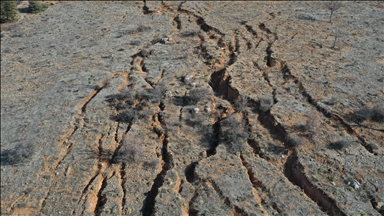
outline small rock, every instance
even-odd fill
[[[195,108],[194,107],[193,112],[197,114],[198,112],[199,114],[199,108]]]
[[[148,57],[149,53],[147,50],[141,50],[139,54],[140,54],[141,57]]]
[[[356,190],[360,188],[360,183],[356,180],[352,178],[349,178],[345,180],[345,184],[351,187]]]
[[[161,43],[165,44],[169,42],[170,38],[166,37],[162,38],[161,38],[160,42],[161,40]]]
[[[173,96],[171,91],[167,91],[169,92],[166,92],[165,97],[167,97],[168,98]]]
[[[196,87],[196,83],[194,82],[190,84],[192,87]]]
[[[205,106],[204,111],[206,112],[210,112],[211,110],[212,109],[208,106]]]
[[[192,77],[188,75],[186,76],[185,76],[183,80],[185,83],[189,82]]]

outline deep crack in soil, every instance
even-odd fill
[[[340,210],[335,201],[326,195],[326,193],[319,188],[312,184],[307,178],[304,172],[304,167],[300,163],[298,158],[295,152],[289,156],[285,165],[285,169],[284,173],[287,178],[293,183],[303,189],[307,196],[317,203],[321,209],[323,211],[329,215],[336,216],[347,216],[344,212]]]

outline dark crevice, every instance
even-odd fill
[[[346,216],[346,214],[340,210],[336,204],[335,200],[334,200],[329,197],[319,188],[318,188],[309,181],[304,172],[304,168],[299,161],[298,157],[295,152],[289,156],[285,165],[284,175],[294,184],[298,186],[304,190],[305,194],[315,202],[316,202],[322,211],[329,215],[336,216]]]
[[[115,136],[114,138],[116,143],[118,143],[118,131],[120,122],[118,122],[116,127]]]
[[[240,156],[243,166],[246,168],[249,179],[252,184],[254,188],[256,188],[261,185],[261,181],[257,180],[253,173],[252,167],[247,163],[242,154]]]
[[[190,164],[186,167],[185,171],[185,175],[188,182],[191,183],[194,181],[194,177],[195,169],[198,164],[198,162],[194,162]]]
[[[158,116],[158,118],[165,132],[165,133],[161,134],[159,138],[162,142],[162,159],[164,162],[161,172],[157,175],[151,188],[147,195],[147,196],[143,202],[143,206],[142,211],[144,216],[149,216],[153,215],[155,204],[155,200],[158,194],[159,189],[163,186],[165,180],[164,179],[167,171],[171,170],[174,166],[173,157],[172,153],[168,150],[168,137],[166,129],[165,131],[166,126],[162,119]],[[161,103],[160,104],[161,111],[165,109],[165,105]]]
[[[49,189],[46,195],[43,199],[42,204],[40,210],[40,212],[42,212],[46,204],[46,201],[50,194],[50,190]]]
[[[259,29],[265,32],[269,35],[273,35],[274,36],[274,40],[278,40],[277,34],[272,32],[271,31],[271,30],[266,27],[264,23],[260,23],[262,24],[259,24]]]
[[[97,216],[101,215],[103,208],[107,201],[107,199],[105,195],[102,195],[103,190],[106,188],[107,184],[107,177],[105,177],[102,182],[102,184],[100,190],[98,191],[97,198],[98,198],[94,214]]]
[[[193,15],[197,18],[196,22],[204,32],[208,32],[213,31],[213,32],[218,34],[222,36],[225,34],[222,33],[217,29],[210,26],[205,22],[204,18],[200,17],[196,15]]]
[[[253,153],[258,155],[262,158],[265,159],[265,155],[261,150],[261,148],[258,142],[252,139],[248,139],[247,142],[252,148],[253,149]]]
[[[112,156],[108,162],[110,163],[108,164],[113,164],[115,161],[119,153],[119,151],[123,144],[124,140],[122,140],[118,146],[114,151],[112,155]],[[128,126],[126,131],[125,132],[125,136],[128,133],[132,126],[132,124],[131,122]],[[102,152],[101,143],[99,146],[99,156],[102,156]],[[124,138],[124,135],[123,136]]]
[[[167,150],[167,139],[165,136],[163,139],[162,157],[164,162],[162,169],[162,171],[157,175],[151,188],[147,195],[146,199],[144,201],[143,210],[142,208],[143,214],[145,216],[149,216],[153,215],[155,200],[158,194],[159,188],[161,188],[164,183],[164,178],[166,174],[167,171],[173,168],[172,157],[168,151]]]
[[[213,124],[213,140],[212,145],[207,151],[207,155],[208,157],[216,154],[216,149],[219,144],[219,139],[220,123],[220,119],[216,119],[218,120]]]
[[[258,115],[258,119],[262,126],[267,129],[273,138],[278,140],[283,143],[287,134],[287,133],[283,127],[275,121],[274,117],[268,112],[263,115]]]
[[[236,215],[244,215],[245,212],[239,207],[231,203],[228,197],[224,196],[223,192],[221,190],[217,184],[211,179],[209,179],[209,181],[213,187],[215,191],[223,201],[224,204],[228,207],[232,209],[236,212]]]
[[[245,23],[245,27],[249,33],[250,32],[253,36],[257,37],[257,32],[251,27],[253,26],[247,25]]]
[[[228,66],[232,65],[236,62],[237,58],[237,56],[233,51],[229,56],[229,60],[227,64]]]
[[[349,135],[357,137],[360,141],[363,147],[369,152],[375,155],[375,154],[372,150],[368,145],[363,137],[359,136],[348,123],[345,122],[343,118],[336,114],[330,112],[324,108],[318,105],[314,98],[310,95],[306,89],[301,81],[299,81],[297,77],[293,76],[291,72],[286,64],[285,63],[283,68],[284,76],[288,77],[293,79],[297,85],[302,95],[307,99],[308,103],[315,107],[317,111],[321,113],[326,117],[335,120],[340,123],[342,127],[346,130]]]
[[[123,213],[124,206],[126,202],[126,197],[127,191],[125,187],[126,181],[126,173],[125,169],[126,167],[125,163],[123,163],[120,170],[121,183],[121,187],[123,192],[122,202],[121,206],[122,210]]]
[[[91,100],[102,90],[104,86],[97,86],[95,90],[96,90],[96,93],[82,106],[81,111],[82,114],[86,112],[86,107]]]
[[[178,14],[173,20],[173,22],[177,23],[176,24],[176,27],[179,31],[181,28],[181,22]]]
[[[92,177],[88,183],[82,191],[80,198],[77,204],[79,204],[83,198],[85,193],[87,192],[89,187],[91,186],[93,182],[100,173],[99,174],[99,170],[94,177]]]
[[[100,161],[103,155],[102,141],[101,141],[104,135],[102,133],[101,136],[98,141],[98,160]]]
[[[159,107],[161,111],[164,111],[165,107],[165,104],[162,102],[160,102]],[[160,119],[160,118],[159,117],[159,119]]]
[[[194,194],[189,202],[189,207],[188,214],[191,216],[197,216],[199,211],[195,209],[192,208],[193,203],[198,196],[199,194],[198,190],[195,190]]]
[[[272,58],[272,54],[273,52],[271,48],[272,48],[273,43],[268,43],[268,47],[266,48],[267,58],[267,65],[268,67],[272,67],[276,65],[276,61]]]
[[[221,70],[213,73],[211,74],[210,85],[214,91],[218,96],[223,96],[226,98],[228,94],[229,79],[228,78],[224,80],[225,74],[225,68]]]

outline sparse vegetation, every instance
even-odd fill
[[[299,136],[295,134],[288,134],[286,138],[286,141],[291,145],[289,146],[296,147],[302,145],[304,145],[306,142],[305,138]]]
[[[380,104],[376,105],[373,109],[374,117],[373,115],[372,120],[377,121],[375,122],[383,123],[384,121],[384,104]]]
[[[331,149],[337,150],[341,150],[348,147],[352,144],[352,140],[348,139],[341,139],[343,140],[338,140],[330,144],[329,147]]]
[[[139,162],[141,157],[142,157],[143,152],[143,148],[140,142],[139,143],[140,138],[136,135],[128,136],[130,135],[125,135],[123,138],[121,145],[113,159],[113,163],[126,164],[130,164]]]
[[[17,14],[18,14],[16,1],[1,1],[1,23],[7,22],[11,22],[16,20],[16,18]]]
[[[243,113],[245,112],[248,105],[248,100],[247,96],[243,95],[239,95],[239,96],[235,101],[235,105],[238,111]]]
[[[206,88],[201,87],[199,88],[195,88],[189,91],[188,102],[188,104],[194,105],[198,103],[199,101],[203,101],[211,97],[213,94],[211,90]]]
[[[330,12],[330,18],[329,22],[332,23],[332,19],[333,13],[337,10],[341,8],[342,4],[343,3],[337,0],[332,0],[334,1],[326,2],[325,4],[328,10],[329,8]]]
[[[320,126],[320,120],[316,113],[311,113],[308,117],[305,127],[306,129],[310,134],[312,136],[317,134],[319,130]]]
[[[48,5],[44,4],[43,4],[38,0],[29,0],[29,9],[28,7],[29,12],[35,14],[45,11],[48,7]]]
[[[333,31],[331,35],[334,37],[334,41],[332,47],[330,48],[335,49],[336,47],[336,43],[337,39],[341,36],[339,30],[338,31],[337,29]]]
[[[163,98],[167,91],[167,88],[165,83],[163,82],[158,82],[155,87],[149,91],[150,95],[150,101],[153,103],[157,103],[161,102]]]
[[[119,91],[120,93],[120,98],[126,101],[128,104],[133,105],[135,98],[135,91],[131,89],[126,86],[124,87]]]
[[[201,124],[202,124],[205,119],[205,116],[201,113],[197,112],[192,108],[191,108],[188,113],[189,113],[184,120],[185,123],[190,126],[194,128],[198,131],[200,131]]]
[[[249,137],[249,133],[247,129],[246,123],[247,122],[238,120],[238,119],[235,114],[233,114],[228,117],[220,122],[221,130],[220,141],[226,146],[228,151],[231,153],[243,152],[246,148],[246,145],[244,139],[250,138]]]
[[[372,108],[364,107],[357,110],[353,112],[346,115],[346,117],[347,119],[356,123],[359,124],[363,123],[364,121],[371,120],[379,123],[383,123],[384,121],[384,104],[377,104]]]
[[[266,112],[270,110],[273,104],[273,101],[271,97],[263,96],[259,98],[258,102],[259,104],[259,108],[262,112]]]
[[[117,115],[116,120],[127,123],[131,123],[136,121],[138,119],[138,115],[137,110],[131,107],[130,107],[123,110]]]

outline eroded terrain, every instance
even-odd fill
[[[1,215],[384,215],[384,109],[383,105],[384,91],[384,4],[377,2],[345,2],[329,23],[329,11],[322,2],[148,2],[56,2],[42,14],[25,16],[15,24],[3,24],[1,31]]]

